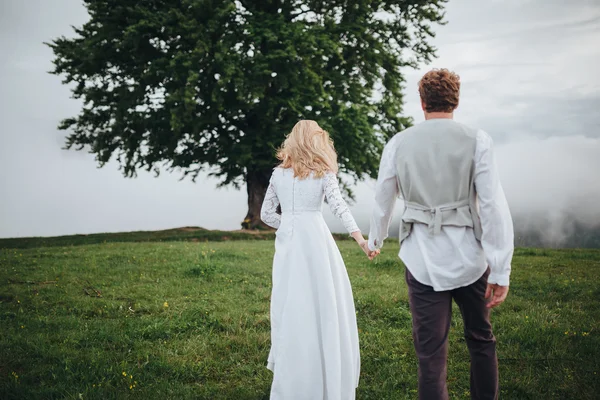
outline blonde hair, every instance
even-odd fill
[[[328,171],[337,174],[338,170],[337,157],[333,143],[327,131],[323,130],[314,120],[301,120],[294,126],[292,130],[287,136],[282,146],[277,153],[277,157],[281,162],[280,167],[285,168],[292,168],[294,172],[294,176],[303,179],[308,178],[312,172],[317,177],[323,177]]]

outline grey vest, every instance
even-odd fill
[[[476,147],[477,130],[448,119],[432,119],[410,128],[401,133],[402,139],[396,151],[396,163],[398,184],[405,203],[405,208],[400,226],[400,242],[411,234],[413,223],[428,224],[430,235],[438,234],[443,226],[472,227],[477,239],[481,240],[481,224],[478,211],[477,196],[474,184],[474,155]]]

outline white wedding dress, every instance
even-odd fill
[[[273,267],[271,306],[271,347],[267,367],[274,373],[271,391],[271,400],[355,400],[355,390],[358,384],[360,369],[358,333],[352,290],[342,257],[321,212],[325,196],[332,212],[341,219],[349,233],[359,230],[340,192],[336,176],[332,172],[321,178],[294,179],[292,169],[275,168],[262,206],[261,217],[265,223],[277,229]],[[282,214],[276,213],[277,205],[281,205]]]

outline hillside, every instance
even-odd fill
[[[188,241],[193,242],[243,240],[272,240],[276,237],[273,230],[251,231],[246,230],[232,231],[209,230],[198,227],[183,227],[157,231],[143,231],[112,233],[103,233],[83,235],[72,235],[51,237],[10,238],[0,239],[0,249],[16,248],[21,249],[42,247],[73,246],[105,243],[128,242],[157,242]],[[575,226],[570,232],[559,240],[554,239],[542,230],[520,230],[515,233],[515,246],[520,247],[551,248],[600,248],[600,227],[592,229],[582,226]],[[333,235],[336,240],[348,240],[349,236],[340,232]],[[397,225],[390,228],[391,237],[395,237],[392,233],[397,231]],[[392,238],[387,241],[392,242]]]
[[[219,233],[190,228],[172,231],[3,241],[0,251],[0,399],[184,399],[267,400],[272,375],[265,367],[270,342],[269,306],[273,242],[264,240],[240,240],[251,233]],[[575,250],[517,249],[514,256],[511,289],[507,302],[492,313],[498,344],[502,399],[596,399],[600,389],[600,286],[600,250]],[[411,335],[411,324],[403,266],[397,258],[398,245],[393,240],[379,258],[370,263],[354,243],[338,241],[352,284],[357,313],[361,351],[361,379],[357,394],[358,399],[397,400],[416,398],[416,362]],[[462,336],[462,322],[455,308],[450,335],[449,391],[451,399],[469,399],[469,355]],[[205,242],[212,234],[218,241]]]

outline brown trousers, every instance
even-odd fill
[[[447,291],[435,292],[432,287],[420,284],[406,268],[406,279],[413,324],[413,338],[418,361],[418,391],[420,400],[448,400],[448,394],[446,382],[447,370],[448,338],[451,320],[452,298],[460,308],[464,324],[464,334],[471,358],[470,375],[471,398],[475,400],[498,399],[498,366],[496,352],[496,342],[490,321],[490,310],[486,308],[485,293],[489,272],[489,268],[481,278],[469,286]]]

